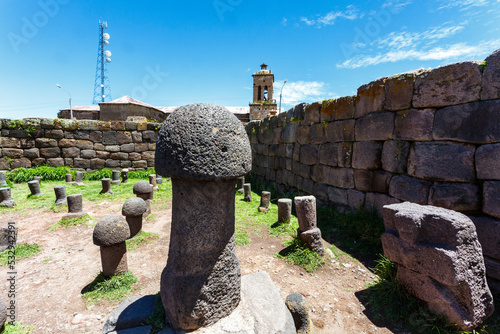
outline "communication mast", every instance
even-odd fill
[[[101,102],[111,101],[111,92],[107,68],[107,64],[111,62],[111,51],[105,49],[109,44],[110,35],[104,31],[107,29],[107,22],[99,21],[99,42],[97,62],[96,71],[94,92],[93,99],[93,104],[97,104]]]

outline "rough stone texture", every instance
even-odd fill
[[[383,169],[390,172],[399,173],[405,173],[407,170],[407,159],[409,154],[410,148],[410,143],[405,141],[393,140],[385,141],[383,145],[381,161]]]
[[[172,219],[171,236],[167,264],[162,274],[160,292],[167,315],[176,328],[190,330],[209,325],[228,315],[237,307],[240,300],[240,265],[235,253],[234,224],[234,179],[213,181],[200,181],[172,178]]]
[[[476,228],[478,239],[481,244],[483,253],[484,255],[497,260],[500,260],[500,221],[486,217],[469,217],[473,222]],[[486,275],[489,276],[488,270]]]
[[[0,187],[6,187],[9,185],[6,182],[6,173],[4,172],[0,172]]]
[[[0,330],[3,330],[7,317],[7,307],[5,302],[0,297]]]
[[[160,130],[156,150],[156,171],[159,175],[203,180],[226,179],[232,179],[246,174],[252,169],[250,144],[240,121],[231,113],[223,107],[212,104],[191,104],[177,109],[166,119]]]
[[[318,151],[318,145],[302,145],[300,148],[300,162],[307,165],[312,165],[317,164],[319,160]]]
[[[111,246],[123,242],[130,237],[130,231],[127,222],[121,216],[115,215],[108,215],[98,221],[94,229],[93,234],[93,241],[95,245],[102,246]]]
[[[66,205],[67,203],[66,190],[64,185],[59,185],[54,187],[54,190],[56,198],[55,204],[58,206]]]
[[[321,165],[317,165],[312,168],[312,173],[311,177],[315,182],[322,183],[336,187],[348,189],[354,188],[354,173],[352,169],[342,168],[334,168],[326,166]]]
[[[417,108],[440,107],[469,102],[479,100],[480,96],[482,76],[478,62],[462,62],[436,68],[432,70],[421,73],[416,76],[415,83],[415,90],[413,98],[413,106]]]
[[[408,201],[421,204],[427,204],[429,196],[429,191],[432,184],[431,182],[423,180],[402,175],[399,175],[392,178],[389,189],[389,195],[403,201]]]
[[[31,196],[39,197],[37,196],[43,196],[43,195],[40,190],[40,185],[39,181],[35,180],[31,181],[29,181],[28,184],[31,194]]]
[[[375,113],[369,114],[360,118],[356,120],[355,129],[355,137],[357,141],[364,141],[387,140],[392,138],[394,129],[394,124],[395,114],[391,112],[383,112],[381,113]]]
[[[500,143],[496,144],[492,144],[479,146],[476,150],[475,159],[477,177],[478,179],[495,180],[500,180]]]
[[[18,229],[15,222],[9,222],[7,225],[0,228],[0,252],[4,252],[6,249],[11,248],[11,249],[16,247]],[[1,317],[1,312],[0,315]]]
[[[415,77],[415,73],[410,72],[388,77],[385,82],[385,101],[384,108],[387,110],[393,111],[405,109],[410,108],[413,96],[414,83]]]
[[[325,135],[328,142],[354,141],[355,135],[355,127],[356,121],[353,119],[349,119],[351,120],[337,121],[328,123],[326,129],[326,133]]]
[[[278,221],[279,223],[286,222],[290,222],[291,217],[292,205],[292,200],[287,198],[283,199],[278,199]]]
[[[267,191],[263,191],[262,190],[260,203],[259,207],[259,211],[264,212],[266,212],[270,209],[268,209],[270,202],[271,197],[271,193]]]
[[[472,145],[447,142],[416,142],[411,148],[409,157],[408,168],[408,174],[421,178],[425,178],[430,179],[446,181],[456,181],[460,182],[471,181],[475,180],[474,159],[475,147]]]
[[[327,190],[327,196],[330,201],[334,203],[342,205],[346,205],[348,204],[347,191],[348,190],[340,188],[332,187],[328,187]]]
[[[114,193],[111,188],[111,180],[108,178],[103,178],[102,180],[101,178],[102,189],[100,192],[100,194],[108,194],[113,195]]]
[[[142,198],[138,197],[134,197],[126,200],[122,208],[122,215],[126,216],[127,223],[129,224],[130,234],[130,238],[134,237],[137,234],[141,231],[142,227],[142,218],[143,214],[147,211],[148,207],[146,203]]]
[[[321,164],[330,166],[335,167],[338,165],[338,154],[339,144],[337,143],[327,143],[319,146],[319,160]]]
[[[417,297],[427,302],[430,309],[447,317],[448,321],[455,324],[463,330],[471,330],[488,318],[493,312],[493,298],[486,282],[486,275],[481,246],[477,238],[474,225],[468,217],[460,213],[445,209],[431,206],[423,206],[405,201],[405,203],[386,206],[383,213],[386,232],[381,236],[385,255],[392,261],[396,263],[398,268],[397,277],[398,281]]]
[[[428,204],[445,208],[456,211],[465,212],[478,211],[481,209],[480,188],[477,184],[465,183],[436,183],[431,188],[429,196],[429,200]]]
[[[151,195],[149,194],[153,192],[153,188],[151,184],[149,182],[145,181],[139,181],[135,183],[133,187],[133,193],[137,195],[142,194],[147,194],[148,197]]]
[[[252,202],[251,184],[249,183],[245,183],[244,186],[244,201],[248,202]]]
[[[355,111],[355,118],[361,117],[369,113],[380,111],[384,110],[383,109],[385,97],[385,88],[384,90],[385,77],[374,81],[368,84],[358,87]]]
[[[483,187],[483,194],[484,198],[483,205],[483,212],[497,218],[500,218],[500,181],[485,181]]]
[[[481,97],[482,100],[495,99],[500,98],[500,49],[495,51],[489,56],[485,59],[486,65],[484,69],[483,76],[482,88]]]
[[[114,170],[112,171],[112,175],[111,184],[113,184],[117,185],[121,184],[120,177],[120,171],[118,170]]]
[[[314,331],[312,320],[309,315],[309,306],[305,297],[299,293],[295,293],[287,296],[285,303],[292,316],[294,320],[296,331],[297,329],[297,334],[312,334]]]
[[[299,229],[302,231],[307,231],[313,229],[317,227],[316,206],[316,200],[314,196],[303,196],[299,197],[295,197],[294,199],[296,211],[297,216],[299,224]]]
[[[319,228],[315,228],[310,230],[304,231],[300,231],[302,230],[298,229],[297,233],[300,239],[313,251],[317,252],[319,255],[323,256],[324,254],[324,250],[322,242],[321,231]]]
[[[386,205],[398,203],[402,202],[401,201],[393,197],[389,196],[385,194],[373,193],[366,193],[365,196],[365,201],[364,205],[365,209],[370,211],[373,210],[377,211],[380,214],[382,214],[382,208]]]
[[[393,135],[394,139],[409,140],[419,140],[421,141],[432,140],[432,135],[435,109],[421,109],[423,110],[414,109],[399,111],[396,115],[394,133]]]
[[[500,107],[500,100],[486,101],[475,102],[443,108],[436,111],[435,116],[433,134],[433,138],[437,140],[458,140],[473,143],[488,143],[500,141],[500,122],[498,122],[498,111]]]
[[[76,194],[72,195],[68,195],[67,197],[68,209],[68,213],[63,216],[62,219],[77,218],[86,215],[87,213],[82,211],[82,194]]]
[[[148,295],[146,296],[133,296],[128,298],[123,301],[119,305],[108,318],[104,324],[102,333],[106,334],[117,331],[140,327],[148,317],[153,314],[156,304],[156,295]]]
[[[152,186],[153,187],[153,191],[158,191],[159,189],[158,185],[157,187],[156,178],[156,174],[150,174],[149,176],[148,174],[149,182]]]
[[[383,145],[381,142],[369,141],[364,142],[355,142],[353,146],[353,150],[352,167],[358,169],[369,169],[367,170],[380,169],[381,167],[381,158]]]
[[[236,183],[236,190],[237,192],[242,194],[244,193],[244,189],[243,189],[245,182],[245,178],[244,176],[242,177],[237,178]]]
[[[7,207],[11,208],[16,205],[15,201],[12,199],[11,195],[11,191],[10,187],[3,187],[5,188],[0,188],[0,206],[3,207]]]
[[[74,181],[73,185],[80,185],[78,186],[84,185],[83,182],[83,178],[85,173],[82,171],[76,171],[75,177],[75,181]]]

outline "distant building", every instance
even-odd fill
[[[253,102],[249,104],[250,108],[250,120],[259,120],[264,118],[269,115],[275,115],[277,111],[277,106],[276,101],[273,97],[273,93],[274,75],[267,69],[268,65],[264,63],[261,65],[261,70],[252,75],[253,77]]]

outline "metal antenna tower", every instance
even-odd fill
[[[94,90],[93,100],[93,104],[97,104],[101,102],[111,101],[111,92],[109,80],[107,67],[107,63],[111,63],[111,52],[105,49],[109,44],[110,35],[104,31],[107,29],[107,22],[99,21],[99,42],[96,72]]]

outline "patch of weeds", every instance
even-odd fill
[[[157,213],[153,213],[149,214],[146,218],[144,218],[145,221],[149,223],[153,223],[157,221],[158,215]]]
[[[149,232],[141,231],[131,239],[126,240],[126,246],[128,251],[133,251],[137,249],[144,244],[147,244],[152,243],[156,240],[159,239],[159,235],[155,233]]]
[[[242,246],[246,245],[250,243],[250,241],[248,233],[247,226],[239,222],[240,223],[235,225],[235,244],[241,246]]]
[[[17,168],[12,171],[8,172],[6,176],[8,180],[10,180],[15,183],[24,183],[33,180],[33,176],[42,176],[42,182],[51,180],[54,181],[58,181],[65,180],[65,175],[71,172],[69,166],[64,166],[54,167],[45,165],[35,166],[36,167],[27,168],[23,167]]]
[[[34,332],[34,326],[32,325],[28,326],[16,321],[13,324],[5,322],[5,328],[2,334],[30,334]]]
[[[291,240],[288,240],[284,242],[285,249],[274,255],[279,258],[284,260],[285,262],[297,265],[303,268],[308,272],[313,272],[325,263],[322,257],[317,253],[311,250],[297,237],[296,237]]]
[[[272,225],[270,231],[271,236],[275,237],[286,236],[291,236],[295,235],[299,226],[297,218],[295,216],[291,216],[293,217],[288,221],[282,222],[277,222]]]
[[[472,331],[460,331],[454,326],[448,323],[444,317],[430,312],[425,303],[412,295],[401,285],[397,281],[396,277],[397,273],[397,266],[389,260],[384,255],[380,255],[376,261],[376,265],[373,269],[374,273],[379,276],[379,279],[368,285],[368,289],[364,291],[360,299],[373,317],[378,321],[382,321],[406,332],[409,331],[416,334],[420,333],[451,334],[459,333],[462,334],[478,334],[497,333],[500,329],[500,317],[497,312],[484,324],[478,328]]]
[[[487,65],[487,61],[485,60],[481,62],[479,66],[480,67],[480,71],[483,72]]]
[[[52,258],[49,258],[42,260],[41,263],[46,264],[53,260]]]
[[[151,332],[153,334],[155,334],[167,327],[167,325],[165,321],[165,312],[161,299],[160,293],[158,292],[155,297],[155,308],[152,314],[144,321],[143,325],[151,325],[153,328]]]
[[[53,231],[59,228],[63,229],[68,228],[74,226],[81,225],[90,226],[88,222],[92,219],[88,214],[81,217],[75,218],[61,219],[57,222],[51,225],[48,229],[49,231]]]
[[[63,212],[61,211],[66,211],[68,209],[67,205],[57,205],[54,203],[49,207],[44,210],[44,212],[50,211],[56,213]]]
[[[129,171],[129,178],[144,179],[148,179],[150,174],[156,174],[155,169],[153,168],[150,169],[142,170]],[[164,180],[165,182],[165,179]]]
[[[18,243],[14,249],[8,249],[1,253],[0,254],[0,266],[7,266],[9,263],[9,256],[11,257],[10,261],[12,261],[12,256],[15,256],[15,260],[16,262],[24,258],[30,257],[40,252],[41,250],[40,246],[36,243]]]
[[[101,169],[96,171],[88,172],[84,174],[84,180],[100,181],[103,178],[111,178],[112,176],[112,170],[107,168],[103,168]]]
[[[132,290],[132,285],[138,281],[136,276],[129,271],[125,273],[112,276],[108,278],[105,277],[102,272],[87,286],[82,290],[82,296],[86,301],[88,303],[96,303],[102,299],[106,299],[111,301],[116,300],[121,300],[129,294]]]

